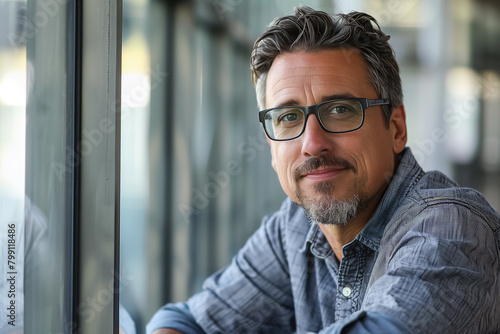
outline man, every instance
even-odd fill
[[[235,257],[229,266],[206,280],[203,291],[183,303],[169,304],[160,309],[148,325],[148,333],[417,333],[500,333],[500,217],[477,191],[459,187],[440,172],[423,173],[406,144],[407,136],[399,70],[386,36],[372,17],[363,13],[333,16],[305,7],[296,9],[295,15],[280,18],[256,41],[251,59],[253,79],[261,109],[259,116],[269,140],[273,166],[288,197],[279,211],[264,220],[262,225]]]

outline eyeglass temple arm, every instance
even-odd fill
[[[381,105],[388,105],[391,103],[386,99],[368,99],[366,100],[367,104],[367,107]]]

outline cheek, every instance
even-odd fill
[[[266,137],[269,145],[271,156],[271,163],[273,168],[277,173],[277,166],[276,161],[277,161],[275,152],[276,152],[275,146],[273,141]]]
[[[290,197],[293,192],[294,187],[293,174],[293,163],[298,159],[294,158],[293,149],[287,145],[283,145],[283,143],[277,144],[271,145],[272,165],[278,176],[283,189]]]
[[[365,159],[366,179],[367,185],[376,188],[380,187],[380,186],[389,182],[392,176],[394,169],[394,157],[392,149],[392,145],[390,141],[388,141],[386,137],[382,136],[374,140],[372,145],[370,145],[368,149],[365,149]]]
[[[342,144],[343,150],[345,154],[353,159],[358,169],[358,183],[363,184],[368,188],[378,188],[383,181],[388,178],[388,174],[392,172],[394,160],[392,150],[392,143],[388,131],[380,131],[380,128],[375,131],[369,127],[366,127],[364,132],[356,133],[357,137],[346,137]]]

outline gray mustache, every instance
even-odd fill
[[[317,157],[311,157],[306,160],[301,166],[297,167],[294,173],[294,177],[296,181],[300,179],[304,174],[311,172],[321,167],[325,168],[332,167],[341,167],[352,170],[355,172],[357,172],[356,168],[349,162],[344,159],[331,156],[321,156]]]

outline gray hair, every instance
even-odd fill
[[[348,14],[337,14],[331,15],[321,11],[317,11],[309,7],[295,7],[295,15],[286,16],[276,19],[256,41],[252,50],[251,61],[252,81],[256,90],[257,98],[260,109],[265,109],[265,102],[266,80],[268,72],[275,58],[282,53],[290,53],[296,51],[317,51],[325,49],[343,49],[347,58],[356,53],[361,54],[366,63],[372,85],[380,98],[387,98],[391,105],[382,106],[387,127],[393,108],[402,104],[403,96],[399,69],[393,50],[388,42],[390,37],[382,32],[376,20],[368,14],[359,12],[352,12]]]

